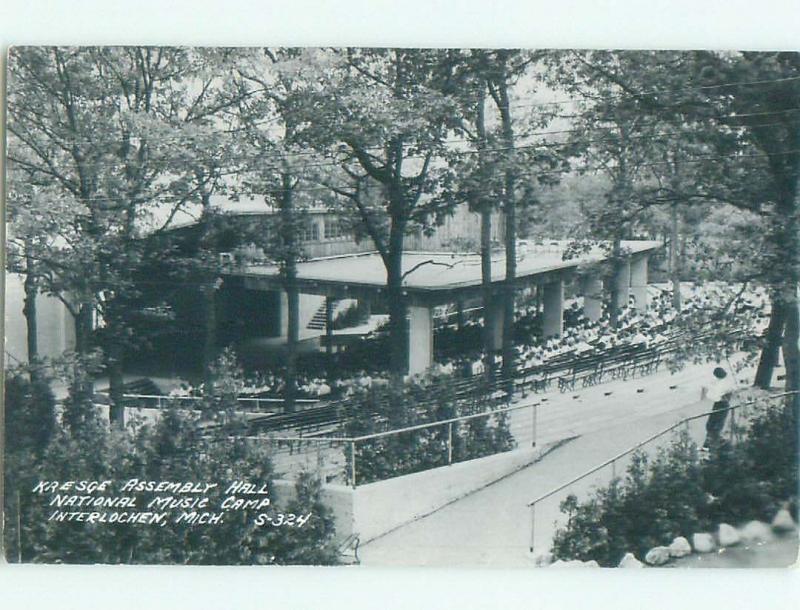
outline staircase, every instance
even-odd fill
[[[326,322],[326,303],[323,302],[322,304],[315,313],[307,325],[306,328],[310,330],[325,330]],[[339,301],[334,299],[331,304],[332,306],[332,310],[335,314]]]
[[[145,377],[133,380],[128,382],[123,385],[122,392],[124,396],[135,395],[158,396],[163,396],[164,392],[150,379]],[[100,402],[106,401],[111,389],[108,387],[97,391],[96,394],[101,397]]]
[[[163,395],[163,393],[157,385],[150,378],[142,378],[126,383],[123,387],[123,393],[128,394],[159,395]]]

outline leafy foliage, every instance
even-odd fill
[[[515,448],[516,442],[510,432],[508,418],[503,412],[449,424],[435,425],[357,442],[355,448],[357,484],[364,484],[499,453]],[[434,396],[427,388],[412,386],[403,393],[389,398],[381,392],[369,391],[356,398],[358,407],[346,426],[347,436],[358,436],[450,419],[484,410],[490,399],[489,390],[477,390],[469,403],[458,397],[453,379],[437,383]],[[344,448],[348,465],[348,477],[353,477],[349,443]],[[452,439],[452,455],[447,449]]]
[[[8,561],[63,563],[276,564],[332,564],[337,560],[331,511],[320,500],[320,485],[309,474],[298,478],[293,501],[284,502],[271,491],[272,511],[276,502],[287,512],[313,513],[304,527],[256,526],[253,511],[227,511],[221,524],[195,525],[167,520],[164,526],[47,521],[54,509],[32,491],[37,481],[106,480],[121,482],[134,478],[159,481],[203,481],[220,483],[208,496],[211,506],[218,506],[224,496],[224,482],[242,480],[270,487],[272,472],[268,451],[243,439],[229,437],[230,426],[221,425],[215,433],[201,427],[199,419],[176,408],[166,410],[157,423],[135,425],[126,430],[111,430],[94,413],[77,426],[54,430],[45,445],[43,435],[32,427],[23,408],[30,405],[35,389],[25,388],[25,381],[13,378],[7,386],[6,400],[9,429],[15,431],[14,441],[8,445],[6,456],[5,541]],[[38,409],[52,409],[52,400],[45,397]],[[228,416],[220,409],[219,420],[224,424]],[[136,505],[144,505],[151,498],[146,495]],[[224,403],[224,390],[214,400]]]
[[[746,437],[737,444],[724,443],[706,460],[700,461],[696,446],[684,432],[652,459],[642,452],[634,454],[625,477],[612,480],[608,486],[597,489],[590,498],[580,503],[573,494],[561,503],[561,510],[569,516],[566,526],[555,533],[552,550],[556,558],[594,560],[604,566],[616,566],[626,551],[641,557],[652,547],[669,544],[674,537],[712,529],[722,522],[737,523],[752,519],[769,519],[786,499],[797,501],[798,455],[796,424],[790,409],[765,407],[750,422]]]

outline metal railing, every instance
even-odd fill
[[[325,462],[324,454],[330,455],[330,450],[342,452],[346,457],[345,463],[339,463],[337,468],[327,467],[328,473],[336,478],[343,479],[347,485],[356,488],[359,483],[358,449],[360,445],[376,440],[440,429],[446,432],[446,440],[442,448],[442,455],[441,466],[450,465],[459,461],[454,453],[459,425],[482,419],[487,419],[508,416],[508,431],[513,440],[516,449],[525,446],[536,447],[538,416],[538,410],[542,406],[539,402],[530,404],[511,406],[388,430],[355,436],[316,436],[312,435],[300,436],[247,436],[250,440],[271,443],[277,463],[285,465],[284,456],[289,455],[304,455],[306,464],[314,462],[313,456],[317,456],[317,462]],[[375,480],[383,480],[407,473],[400,470],[391,477],[382,477]]]
[[[161,409],[170,404],[191,403],[190,408],[196,408],[196,404],[202,401],[205,397],[197,396],[139,394],[125,393],[122,399],[126,401],[133,401],[139,404],[126,404],[125,407],[138,408],[152,408]],[[281,398],[236,397],[237,403],[253,411],[280,412],[283,407],[285,400]],[[297,398],[294,403],[301,405],[311,405],[319,403],[320,399],[307,399]],[[108,392],[95,392],[101,395],[108,396]]]
[[[382,391],[371,397],[350,398],[329,402],[295,414],[264,417],[261,434],[249,436],[272,443],[276,458],[287,470],[295,469],[294,461],[314,464],[314,456],[324,455],[330,465],[325,467],[326,472],[332,479],[354,486],[361,480],[357,444],[438,427],[448,426],[445,439],[447,461],[443,465],[452,463],[454,442],[452,428],[458,423],[505,413],[513,415],[509,430],[518,446],[525,446],[528,441],[533,445],[543,439],[548,443],[574,436],[574,413],[562,405],[539,422],[539,407],[557,405],[544,398],[528,402],[523,405],[514,405],[507,391],[511,383],[502,377],[488,384],[481,375],[463,379],[451,379],[434,383],[420,391],[420,396],[409,392],[401,399],[422,417],[441,400],[450,402],[461,415],[455,418],[422,423],[399,429],[387,429],[356,437],[347,434],[347,425],[355,418],[367,418],[376,426],[391,425],[385,415],[391,407],[391,397]],[[535,377],[530,377],[521,383],[519,376],[514,382],[516,398],[526,398],[526,385],[535,392],[545,390],[536,385],[540,381]],[[520,424],[520,413],[530,408],[530,417],[524,417],[526,424]],[[335,447],[347,456],[346,463],[342,464],[338,453],[330,450]],[[251,420],[251,431],[259,428],[253,424],[263,420]],[[655,367],[641,373],[655,372]],[[557,377],[552,376],[553,385]]]
[[[556,383],[561,392],[597,384],[613,379],[641,376],[657,372],[670,347],[666,345],[660,350],[644,348],[626,352],[622,361],[619,353],[590,357],[594,369],[582,368],[588,359],[572,360],[565,359],[561,362],[525,369],[519,369],[512,378],[498,376],[489,383],[483,374],[462,377],[450,376],[435,380],[421,387],[406,388],[403,399],[411,403],[421,413],[445,400],[454,400],[463,409],[469,410],[486,405],[508,404],[518,398],[527,398],[528,394],[549,391]],[[317,403],[320,411],[328,409],[330,417],[325,419],[325,427],[332,428],[342,427],[353,413],[358,411],[362,417],[368,412],[362,408],[365,401],[372,405],[372,416],[376,417],[390,407],[394,398],[387,387],[376,390],[367,390],[367,396],[360,395],[329,400],[321,400]],[[291,419],[283,429],[295,429],[301,437],[306,428],[302,421],[306,416],[314,422],[308,428],[314,435],[320,432],[315,409],[311,409]],[[281,424],[278,420],[269,419],[270,426]],[[256,428],[260,421],[253,420]]]
[[[569,488],[604,469],[610,467],[611,473],[609,481],[615,479],[617,475],[617,466],[620,461],[656,441],[683,427],[688,431],[688,426],[692,422],[709,417],[713,413],[730,413],[730,417],[725,419],[729,422],[727,433],[731,442],[735,442],[741,432],[741,427],[736,424],[735,415],[737,410],[754,405],[764,400],[772,400],[798,394],[798,390],[760,396],[745,402],[714,411],[710,411],[684,418],[639,442],[633,446],[549,491],[528,502],[527,505],[530,509],[530,539],[529,550],[533,555],[535,547],[536,517],[536,506],[543,501]]]

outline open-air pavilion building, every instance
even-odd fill
[[[404,291],[408,306],[408,370],[410,374],[422,373],[433,364],[434,308],[444,305],[455,305],[461,309],[464,303],[479,301],[481,294],[481,258],[475,254],[439,252],[406,252],[403,257]],[[567,242],[551,242],[547,244],[523,247],[517,261],[517,289],[537,287],[541,295],[544,336],[561,336],[564,323],[565,284],[575,283],[575,293],[583,296],[585,317],[595,321],[601,317],[604,295],[610,288],[603,279],[603,263],[609,260],[608,249],[598,245],[587,252],[564,260],[563,253]],[[362,302],[375,303],[384,298],[386,279],[385,267],[378,253],[368,252],[320,259],[299,263],[297,284],[300,295],[312,295],[324,303],[326,344],[332,344],[332,302],[341,299],[357,299]],[[647,308],[648,258],[661,244],[655,241],[624,241],[621,246],[625,256],[610,281],[616,283],[617,308],[627,303],[632,296],[635,308]],[[288,302],[277,266],[252,264],[230,269],[226,277],[239,282],[246,291],[264,293],[264,305],[272,308],[278,337],[286,339],[288,328]],[[504,281],[505,260],[501,253],[492,259],[492,284],[498,292]],[[498,305],[492,313],[496,347],[500,349],[503,309]]]
[[[323,207],[306,210],[305,226],[300,238],[308,260],[298,263],[300,351],[319,350],[323,344],[330,351],[359,339],[358,327],[334,331],[334,320],[356,300],[364,312],[386,310],[386,271],[380,255],[372,249],[368,240],[358,241],[340,213]],[[541,240],[537,242],[521,240],[518,247],[516,288],[520,291],[535,288],[542,306],[543,337],[559,336],[563,330],[565,294],[582,295],[585,316],[593,320],[599,319],[613,280],[618,308],[633,296],[636,307],[647,307],[648,258],[662,243],[654,241],[622,241],[623,258],[612,281],[608,275],[609,247],[598,245],[586,252],[564,259],[568,241]],[[482,308],[480,255],[458,247],[459,242],[475,235],[480,229],[480,216],[462,206],[431,236],[416,232],[407,236],[409,250],[403,253],[404,290],[408,308],[408,370],[411,375],[426,371],[434,362],[434,310],[446,306],[459,311]],[[217,345],[234,344],[242,357],[252,357],[257,366],[277,357],[288,336],[288,300],[277,265],[270,264],[253,244],[242,243],[234,230],[228,244],[220,244],[220,261],[227,261],[216,303]],[[189,285],[179,303],[169,303],[182,326],[172,317],[159,323],[167,330],[158,361],[169,372],[189,351],[196,356],[203,320],[197,305],[185,305],[197,299],[197,289]],[[39,294],[42,355],[56,356],[75,343],[71,317],[55,299]],[[26,361],[21,278],[7,274],[9,294],[6,302],[11,332],[5,350],[17,360]],[[220,196],[212,202],[218,211],[242,225],[263,221],[267,227],[276,214],[260,198],[232,201]],[[492,283],[498,295],[505,280],[502,222],[494,220],[492,238],[496,248],[492,258]],[[196,218],[185,213],[171,223],[171,233],[192,242],[200,231]],[[504,313],[499,298],[490,315],[495,335],[495,348],[500,350]],[[188,347],[173,351],[176,342]]]

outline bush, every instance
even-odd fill
[[[745,438],[735,446],[724,442],[704,462],[699,459],[697,447],[685,433],[680,435],[667,447],[660,450],[652,461],[643,453],[635,453],[624,479],[613,479],[608,486],[597,489],[589,499],[581,504],[573,494],[561,503],[561,510],[568,515],[567,525],[555,533],[552,551],[556,559],[596,560],[601,566],[616,566],[626,551],[642,557],[651,547],[668,544],[677,536],[690,536],[693,532],[710,530],[722,522],[737,523],[752,519],[769,520],[782,503],[789,499],[796,503],[798,474],[798,447],[796,422],[789,411],[768,405],[750,421]]]
[[[55,399],[47,384],[41,381],[31,382],[21,375],[15,374],[8,376],[5,380],[5,452],[11,455],[28,451],[38,455],[47,446],[55,426]]]
[[[228,511],[220,524],[203,526],[167,520],[163,526],[47,521],[54,508],[47,505],[46,497],[32,492],[37,481],[101,480],[122,481],[134,478],[145,480],[218,483],[218,487],[207,495],[211,504],[205,510],[218,512],[227,482],[239,480],[271,486],[272,469],[269,454],[260,446],[229,434],[238,427],[225,403],[229,384],[222,382],[206,407],[219,410],[209,415],[219,425],[210,428],[191,413],[167,408],[155,424],[138,423],[123,431],[111,430],[103,421],[85,414],[81,426],[56,427],[38,455],[27,447],[38,442],[34,427],[11,422],[25,433],[7,455],[5,507],[6,512],[5,545],[8,561],[60,563],[203,564],[329,564],[337,562],[331,511],[320,502],[320,484],[308,475],[299,477],[295,490],[296,500],[284,504],[283,513],[313,514],[303,527],[255,525],[255,511]],[[7,383],[6,400],[12,414],[19,412],[17,400],[30,395]],[[137,494],[137,506],[144,506],[153,494]],[[270,490],[271,508],[257,512],[278,512],[274,505],[279,499]]]
[[[569,515],[567,527],[556,532],[553,545],[554,557],[587,560],[595,559],[602,566],[615,566],[626,552],[630,551],[642,556],[651,547],[670,542],[676,533],[695,531],[704,524],[696,508],[706,495],[699,484],[700,476],[695,446],[687,436],[681,435],[667,448],[660,451],[652,462],[644,453],[635,453],[624,480],[616,478],[606,487],[600,488],[585,504],[580,504],[575,496],[568,497],[561,505],[561,510]]]
[[[346,426],[346,436],[353,437],[445,420],[482,411],[488,399],[488,393],[482,393],[483,399],[468,400],[457,394],[456,380],[447,378],[429,387],[415,386],[407,387],[401,394],[395,395],[389,390],[381,391],[371,390],[351,398],[353,410]],[[447,423],[401,433],[389,435],[356,443],[356,467],[357,483],[363,484],[448,465],[448,441],[450,433]],[[517,445],[509,430],[508,418],[503,412],[452,424],[452,463],[478,458],[510,450]],[[348,477],[353,477],[349,443],[343,447],[348,467]]]

